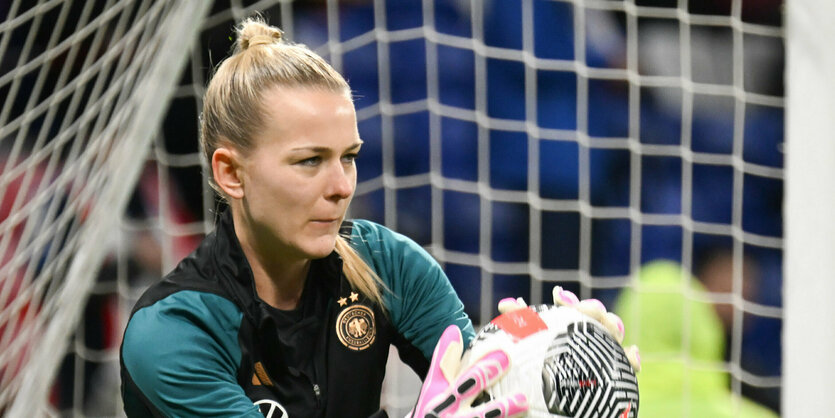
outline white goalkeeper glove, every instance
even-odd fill
[[[556,305],[572,307],[601,323],[611,336],[616,339],[618,343],[622,344],[624,339],[625,331],[623,322],[619,316],[613,313],[608,312],[604,304],[597,299],[588,299],[580,300],[573,292],[566,290],[559,286],[555,286],[552,291],[554,301]],[[510,298],[501,299],[498,304],[498,309],[501,314],[528,307],[525,302],[521,297],[516,299]],[[637,345],[633,345],[628,347],[623,347],[626,355],[636,373],[640,371],[641,364],[639,351]]]
[[[503,376],[510,366],[509,356],[502,349],[490,352],[464,371],[460,370],[460,362],[463,351],[463,341],[461,333],[457,326],[451,324],[443,333],[434,351],[430,366],[416,405],[406,418],[507,418],[517,416],[528,410],[527,399],[522,393],[491,401],[474,408],[470,408],[471,403],[476,396]]]

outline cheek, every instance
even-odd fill
[[[273,211],[279,211],[289,215],[299,212],[308,212],[311,206],[314,205],[319,196],[318,191],[318,184],[316,180],[285,173],[285,175],[277,175],[265,181],[263,190],[260,191],[263,194],[262,199],[266,205],[270,205],[265,209]]]
[[[288,179],[285,173],[282,173],[281,170],[262,168],[259,170],[254,170],[249,177],[249,183],[246,188],[247,197],[251,205],[257,206],[262,210],[286,210],[285,204],[293,201],[292,193],[298,186]]]

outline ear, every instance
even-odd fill
[[[240,199],[244,197],[243,181],[242,181],[240,168],[241,164],[241,158],[239,153],[234,148],[223,146],[216,149],[213,154],[211,162],[213,174],[215,182],[228,197],[236,199]]]

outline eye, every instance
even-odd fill
[[[353,163],[356,159],[358,157],[358,153],[349,153],[342,156],[342,159],[344,163]]]
[[[316,156],[308,158],[299,161],[295,164],[299,165],[306,166],[312,166],[310,167],[316,166],[320,164],[322,159],[320,156]]]

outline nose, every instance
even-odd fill
[[[356,182],[355,169],[353,165],[345,165],[340,162],[331,166],[328,182],[326,190],[326,197],[330,200],[336,201],[350,198],[355,190]]]

